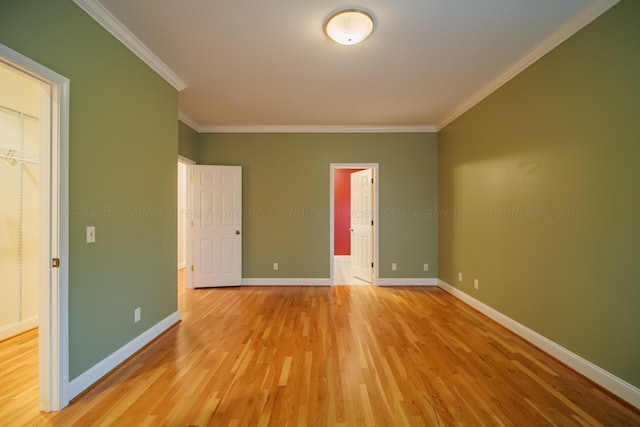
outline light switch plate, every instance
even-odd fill
[[[94,243],[95,241],[95,226],[87,226],[86,229],[86,242],[89,243]]]

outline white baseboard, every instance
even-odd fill
[[[438,286],[438,279],[434,278],[379,278],[376,282],[377,285],[382,286]]]
[[[36,315],[23,320],[23,321],[14,323],[0,327],[0,341],[1,341],[35,328],[38,327],[39,317]]]
[[[594,364],[534,331],[487,305],[477,300],[459,289],[452,286],[442,280],[438,280],[439,287],[492,319],[529,342],[562,362],[589,379],[637,408],[640,408],[640,389],[632,385]]]
[[[249,286],[332,286],[332,281],[328,278],[242,278],[242,285]],[[380,286],[438,286],[438,279],[432,278],[406,278],[390,279],[376,279],[376,284]]]
[[[83,373],[68,383],[68,395],[70,400],[88,388],[150,342],[175,324],[180,320],[180,313],[176,311],[147,330]]]
[[[242,285],[251,286],[329,286],[332,284],[330,278],[242,278]]]

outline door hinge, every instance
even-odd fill
[[[372,219],[371,223],[372,227],[374,225],[374,221]]]
[[[58,258],[53,258],[52,261],[52,267],[55,268],[59,268],[60,264],[60,259]]]
[[[191,271],[194,271],[194,267],[193,264],[191,267]]]
[[[371,183],[373,184],[374,183],[374,179],[372,177],[371,179]]]
[[[374,263],[372,261],[371,265],[372,269],[374,267]]]
[[[194,224],[194,220],[191,220],[191,225],[193,228]]]

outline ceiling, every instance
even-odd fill
[[[187,0],[73,0],[179,90],[180,119],[198,131],[339,130],[433,131],[439,129],[612,6],[619,0],[369,0],[358,2],[375,16],[376,28],[371,36],[358,46],[343,46],[329,40],[323,32],[322,23],[334,10],[355,4],[337,0]]]

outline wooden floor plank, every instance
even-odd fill
[[[439,289],[432,287],[257,287],[185,290],[182,271],[178,303],[183,321],[133,357],[59,413],[40,413],[37,409],[37,329],[0,343],[0,424],[11,426],[133,426],[266,426],[270,425],[309,426],[482,426],[571,425],[640,426],[640,412],[623,403],[573,371]]]

